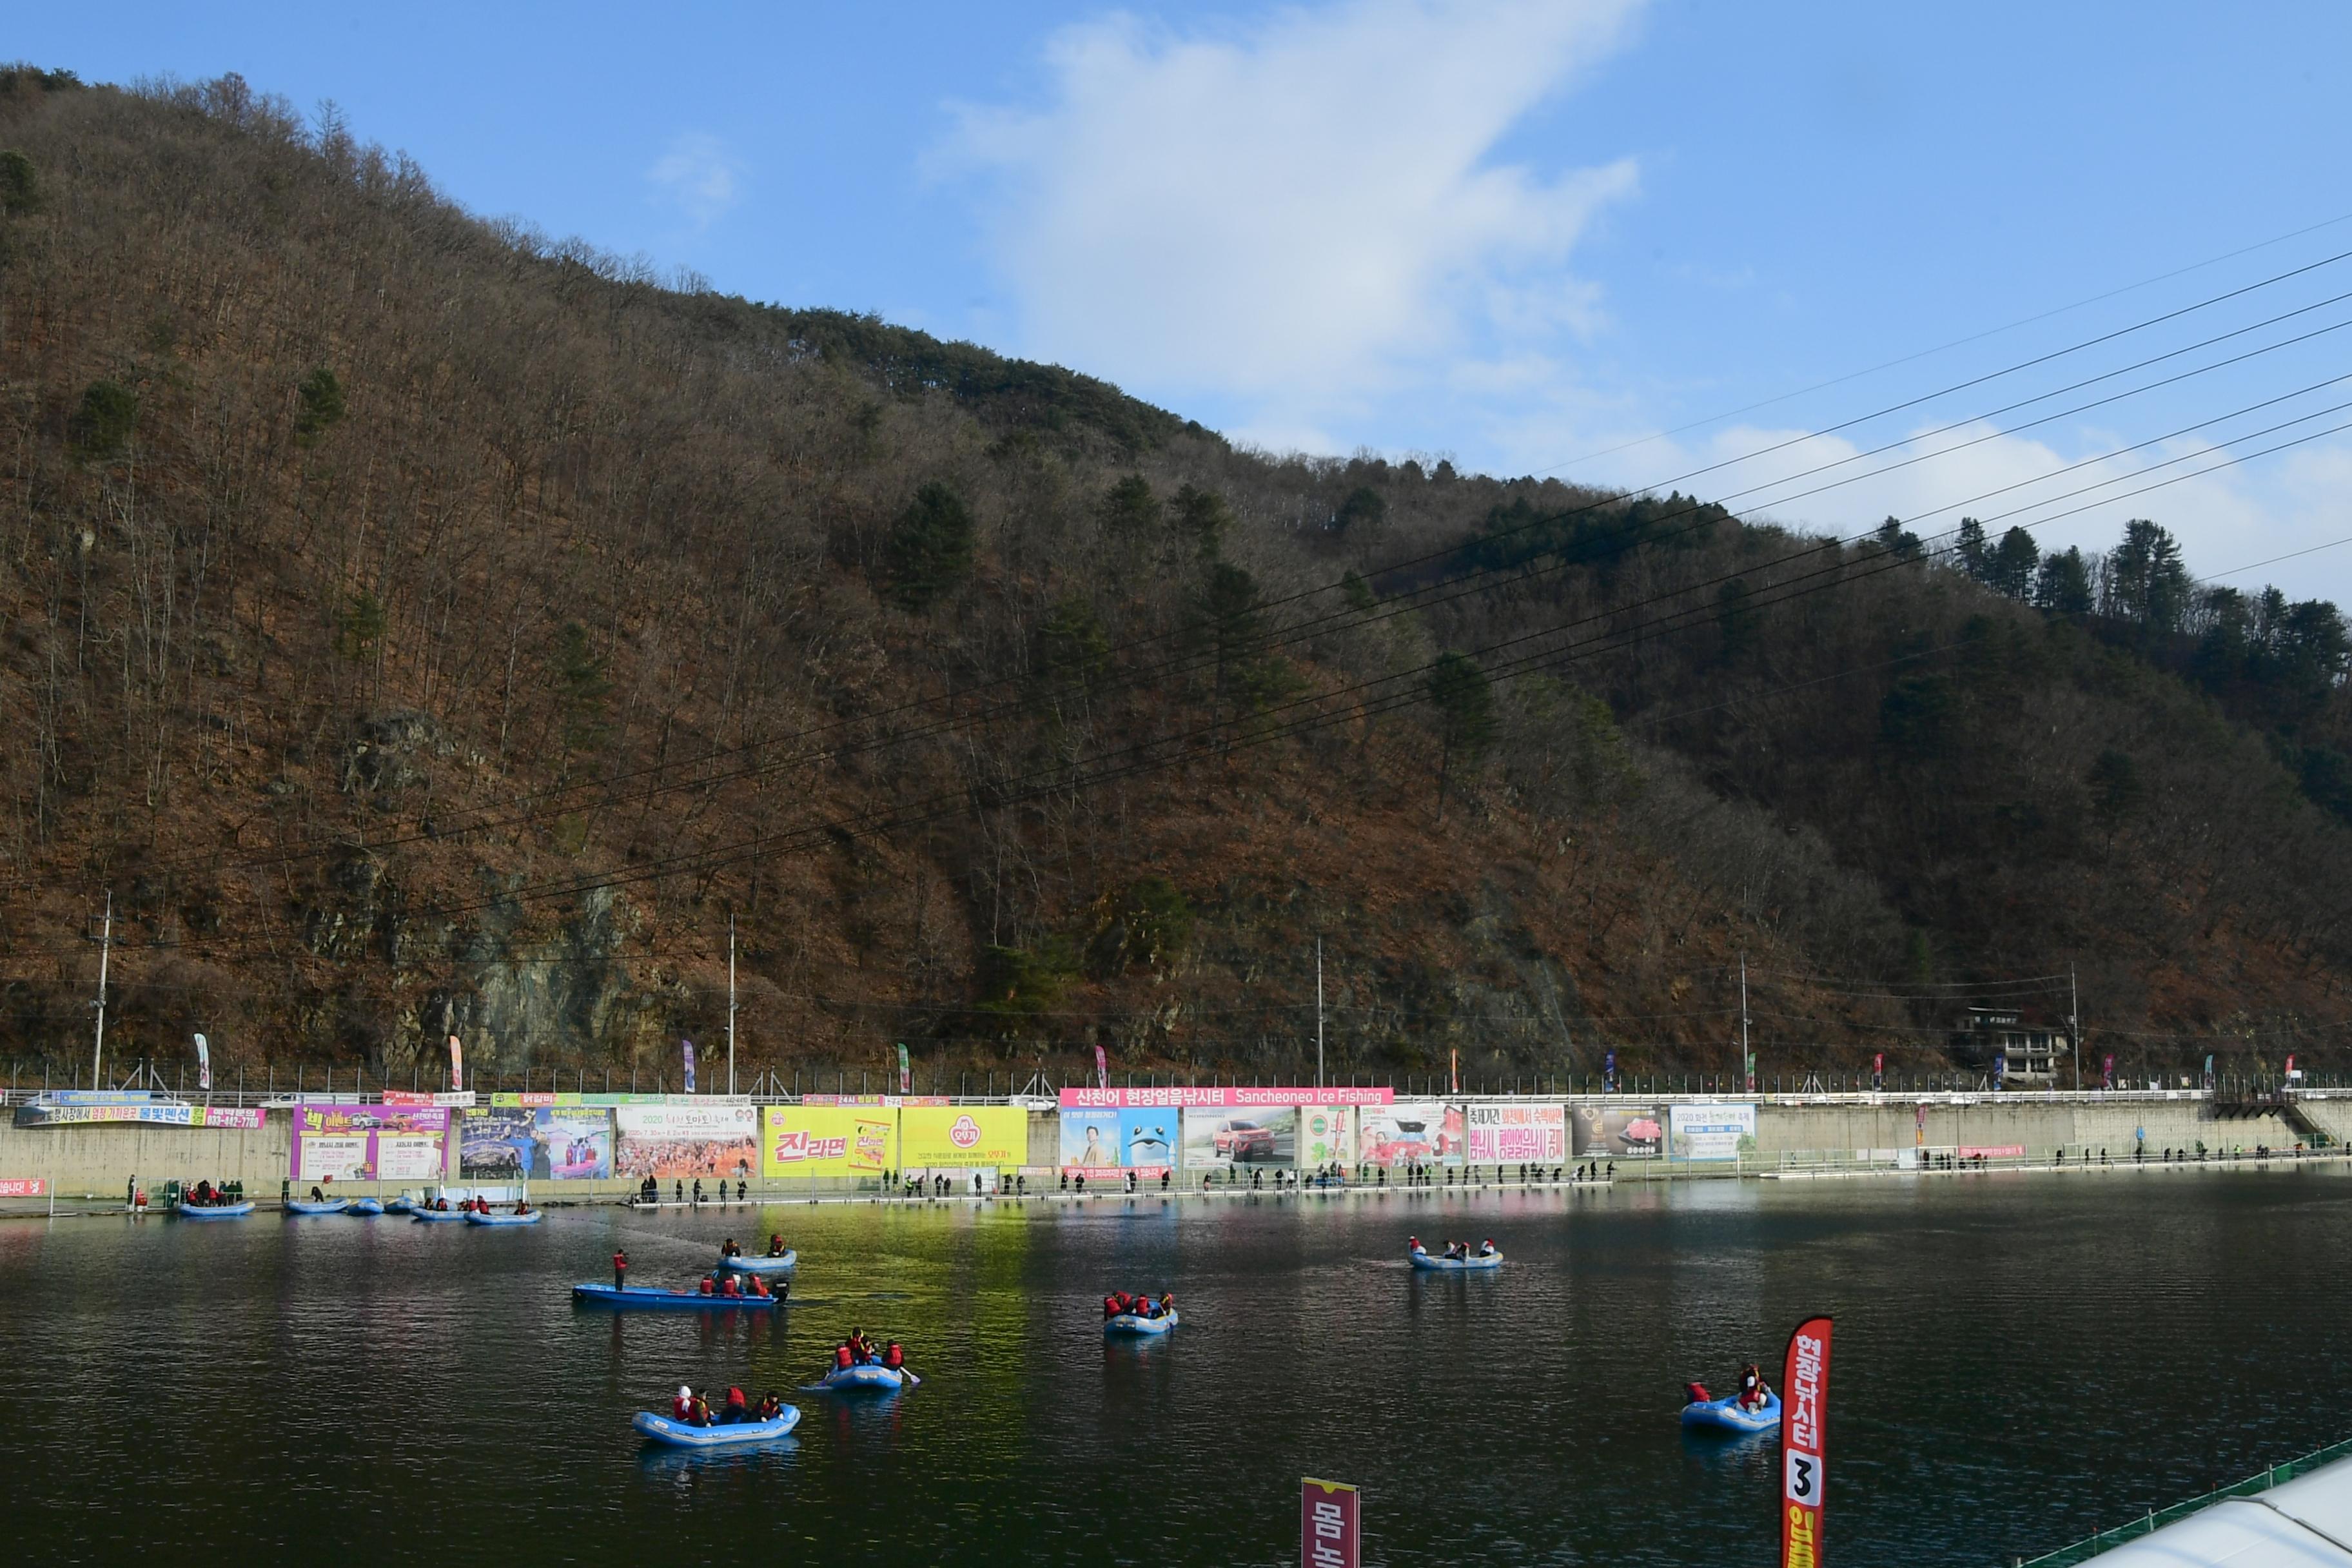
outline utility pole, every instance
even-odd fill
[[[2070,1042],[2073,1047],[2074,1088],[2078,1093],[2083,1089],[2080,1060],[2079,999],[2074,963],[2070,962],[2069,980],[2070,989],[2070,1006],[2069,1022]]]
[[[1754,1075],[1754,1064],[1749,1043],[1749,1024],[1744,950],[1739,955],[1740,1017],[1741,1028],[1740,1044],[1743,1061],[1743,1091],[1753,1088]]]
[[[106,989],[110,954],[111,896],[110,889],[107,898],[101,942],[101,968],[95,1007],[96,1024],[93,1060],[92,1089],[100,1088],[102,1058],[106,1001]]]
[[[1325,1086],[1324,1001],[1322,954],[1322,942],[1318,934],[1316,944],[1318,1066],[1317,1085],[1318,1091]]]
[[[729,1004],[727,1026],[729,1055],[729,1093],[731,1098],[736,1092],[735,1060],[736,974],[736,930],[734,914],[730,910],[729,947]]]

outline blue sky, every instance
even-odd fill
[[[1666,437],[1681,426],[2352,215],[2340,105],[2352,99],[2352,6],[1750,5],[1682,0],[1358,0],[1310,5],[700,6],[653,21],[641,6],[416,6],[358,15],[318,7],[49,6],[12,18],[14,51],[100,80],[236,72],[305,109],[332,99],[360,136],[407,151],[467,206],[699,270],[730,293],[854,309],[1092,372],[1243,438],[1276,449],[1448,454],[1464,466],[1642,485],[1673,481],[1810,527],[1851,531],[1893,510],[1945,527],[1962,510],[2038,521],[2046,542],[2105,543],[2132,514],[2166,521],[2208,574],[2352,535],[2352,432],[2134,497],[2102,499],[2344,422],[2352,331],[2271,345],[2352,318],[2341,303],[1990,420],[1991,409],[2352,290],[2352,259],[2009,377],[1804,440],[1862,415],[2352,248],[2349,220],[1908,363]],[[2352,603],[2352,545],[2250,574]],[[2073,405],[2252,348],[2255,358],[2076,414]],[[1885,445],[1895,449],[1801,481],[1785,477]]]

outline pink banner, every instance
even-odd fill
[[[1059,1092],[1059,1104],[1066,1109],[1092,1109],[1186,1107],[1253,1107],[1388,1105],[1394,1101],[1394,1090],[1389,1088],[1301,1087],[1172,1086],[1164,1088],[1082,1089],[1063,1088]]]
[[[0,1179],[0,1198],[28,1198],[45,1196],[47,1191],[46,1178],[25,1178],[21,1179]]]
[[[1956,1152],[1960,1159],[2001,1159],[2022,1158],[2026,1152],[2022,1144],[1993,1146],[1959,1146]]]
[[[807,1106],[877,1107],[945,1107],[951,1103],[950,1098],[945,1096],[868,1095],[853,1094],[836,1095],[810,1093],[802,1097],[801,1103]]]

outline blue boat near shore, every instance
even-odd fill
[[[1454,1258],[1431,1256],[1423,1248],[1414,1247],[1408,1255],[1412,1267],[1417,1269],[1438,1271],[1463,1271],[1498,1268],[1505,1258],[1500,1252]]]
[[[178,1205],[175,1212],[183,1218],[204,1220],[219,1220],[243,1218],[254,1213],[255,1204],[249,1200],[229,1205],[192,1205],[184,1200]]]
[[[423,1223],[462,1223],[467,1219],[470,1211],[456,1209],[434,1209],[419,1206],[412,1210],[411,1216],[414,1221]]]
[[[719,1258],[717,1266],[719,1270],[750,1275],[775,1275],[789,1272],[795,1268],[797,1261],[797,1250],[788,1250],[779,1257],[744,1256]]]
[[[378,1216],[386,1213],[386,1205],[372,1196],[349,1201],[344,1213],[356,1216]]]
[[[539,1223],[541,1217],[541,1211],[534,1210],[528,1214],[519,1215],[509,1213],[487,1215],[475,1211],[465,1211],[461,1216],[469,1224],[486,1226],[528,1226]]]
[[[323,1216],[343,1214],[349,1206],[348,1200],[340,1199],[318,1201],[289,1199],[283,1206],[288,1216]]]
[[[639,1412],[632,1419],[633,1427],[650,1440],[670,1447],[692,1450],[707,1450],[740,1447],[788,1436],[798,1424],[802,1414],[797,1406],[785,1406],[776,1420],[696,1426],[651,1412]]]
[[[1685,1428],[1735,1435],[1748,1435],[1778,1430],[1782,1419],[1782,1405],[1777,1394],[1768,1394],[1764,1404],[1759,1410],[1749,1411],[1740,1407],[1737,1395],[1687,1404],[1681,1412],[1680,1422]]]
[[[776,1297],[703,1295],[698,1290],[681,1290],[643,1286],[618,1289],[600,1282],[575,1283],[571,1291],[575,1301],[623,1310],[772,1310],[780,1304]]]

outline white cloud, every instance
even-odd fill
[[[985,175],[989,255],[1016,306],[1022,350],[1100,373],[1165,402],[1212,398],[1237,411],[1234,434],[1272,446],[1311,441],[1397,390],[1436,376],[1462,353],[1492,353],[1522,332],[1553,340],[1590,330],[1602,310],[1596,290],[1566,272],[1568,258],[1597,210],[1636,188],[1632,160],[1545,171],[1496,161],[1497,145],[1535,110],[1621,44],[1640,0],[1359,0],[1217,33],[1176,34],[1122,16],[1065,30],[1047,47],[1048,101],[1037,109],[965,107],[940,162]]]
[[[704,229],[735,205],[740,198],[741,167],[718,138],[699,133],[685,133],[674,139],[666,153],[648,169],[646,176],[657,201],[682,215],[698,230]]]

